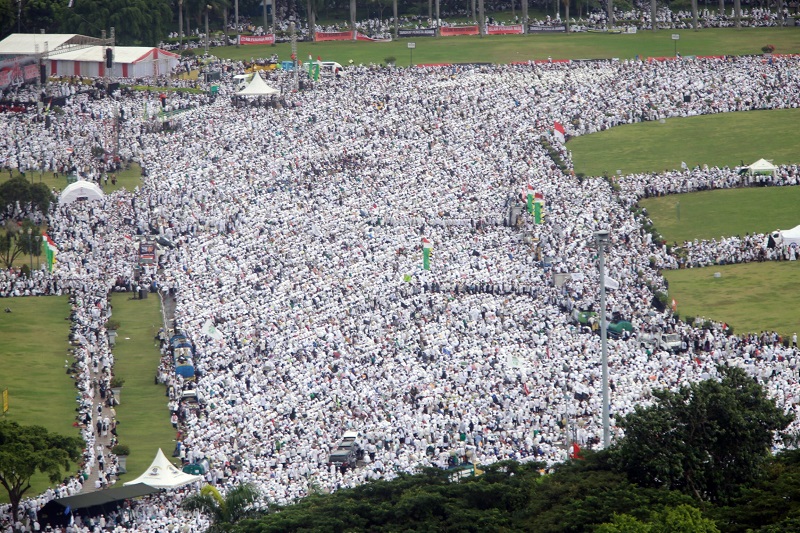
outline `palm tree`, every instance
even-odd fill
[[[213,533],[227,531],[232,525],[245,518],[253,517],[256,513],[251,505],[260,498],[260,492],[253,484],[243,483],[233,488],[223,497],[215,487],[208,485],[204,486],[198,494],[194,494],[186,498],[181,505],[184,510],[191,511],[198,511],[203,514],[208,515],[211,520],[211,525],[207,531]]]

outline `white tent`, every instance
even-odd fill
[[[260,75],[256,74],[248,85],[247,87],[237,93],[238,95],[245,96],[264,96],[277,95],[280,91],[267,85]]]
[[[59,205],[68,204],[81,199],[92,201],[102,199],[104,195],[101,189],[94,183],[82,180],[79,180],[67,186],[62,192],[59,198]]]
[[[158,453],[148,469],[136,479],[124,483],[124,486],[133,485],[139,483],[143,483],[154,488],[165,489],[177,488],[193,482],[203,480],[202,476],[188,474],[180,470],[169,462],[163,451],[159,448]]]
[[[782,244],[787,245],[795,244],[800,247],[800,225],[789,230],[779,231],[782,239]]]
[[[774,175],[775,171],[777,167],[768,161],[762,158],[747,167],[750,174],[765,174]]]

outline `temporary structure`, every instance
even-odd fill
[[[279,94],[280,91],[267,85],[258,73],[255,74],[247,87],[237,93],[240,96],[270,96]]]
[[[774,175],[775,171],[777,167],[765,159],[762,158],[747,167],[750,174],[770,175]]]
[[[36,65],[40,57],[46,68],[46,73],[51,76],[68,76],[128,78],[154,77],[160,75],[170,74],[180,63],[180,55],[154,47],[142,47],[112,46],[112,68],[106,68],[106,51],[110,46],[102,39],[76,34],[43,34],[37,33],[27,34],[17,33],[8,36],[0,42],[0,56],[16,62],[22,67],[29,66],[31,75],[25,75],[25,80],[39,77],[39,70]],[[0,78],[0,86],[4,85]]]
[[[148,469],[144,473],[134,480],[124,483],[124,486],[133,485],[139,483],[143,483],[154,488],[165,489],[177,488],[189,484],[193,482],[202,480],[202,476],[187,474],[171,464],[159,447],[158,453]]]
[[[107,76],[129,78],[154,77],[160,75],[170,74],[180,63],[180,55],[153,47],[114,47],[112,69],[107,69],[105,65],[106,46],[91,46],[58,53],[51,53],[48,58],[48,74],[52,76],[69,76],[100,77]]]
[[[69,204],[77,200],[88,200],[90,201],[103,199],[104,195],[99,186],[91,182],[83,180],[79,180],[67,186],[62,192],[59,198],[59,205]]]
[[[800,226],[797,226],[789,230],[779,231],[780,235],[782,239],[782,244],[786,245],[790,245],[794,244],[800,247]]]

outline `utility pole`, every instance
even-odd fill
[[[600,317],[601,339],[602,388],[603,403],[602,408],[603,434],[603,448],[607,450],[610,446],[609,378],[608,373],[607,334],[606,305],[605,274],[605,261],[604,257],[606,244],[609,238],[609,233],[606,229],[595,232],[599,264],[600,288],[600,307],[599,311]]]

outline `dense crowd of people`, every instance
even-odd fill
[[[49,215],[50,234],[58,248],[58,268],[52,275],[38,272],[27,282],[8,272],[0,284],[11,295],[59,290],[71,294],[76,383],[82,394],[80,421],[88,449],[83,471],[100,468],[95,451],[97,420],[90,400],[113,376],[113,351],[106,336],[109,292],[136,278],[137,249],[132,237],[166,238],[175,247],[162,250],[158,272],[135,280],[175,298],[174,326],[194,344],[195,382],[176,377],[167,357],[158,372],[181,435],[181,458],[211,464],[206,480],[222,487],[252,481],[265,493],[264,505],[289,503],[317,489],[334,490],[428,466],[487,464],[504,459],[553,463],[567,458],[567,438],[589,447],[601,445],[600,339],[573,322],[573,310],[599,310],[596,230],[610,230],[605,270],[620,286],[608,291],[606,315],[628,319],[636,330],[679,333],[686,353],[671,354],[645,347],[635,338],[610,340],[611,412],[614,438],[624,435],[613,421],[649,399],[652,391],[714,376],[718,364],[742,366],[759,379],[787,413],[797,411],[797,349],[771,335],[732,337],[721,323],[684,323],[652,304],[667,287],[658,269],[680,267],[680,257],[642,228],[643,214],[630,209],[640,197],[710,188],[752,185],[730,169],[698,169],[621,177],[619,191],[604,179],[582,179],[559,167],[548,148],[569,165],[569,152],[550,131],[557,120],[571,137],[638,121],[740,110],[797,107],[797,58],[641,61],[401,69],[349,68],[346,77],[322,80],[307,91],[283,93],[287,105],[270,110],[231,106],[229,98],[182,95],[191,105],[175,119],[181,127],[167,131],[149,127],[144,105],[160,105],[154,95],[122,93],[96,100],[76,94],[49,126],[24,114],[0,122],[0,139],[9,139],[6,166],[25,164],[25,154],[43,152],[41,160],[74,165],[94,180],[105,170],[90,149],[104,116],[124,108],[120,156],[143,166],[143,184],[134,191],[117,191],[96,202],[58,206]],[[135,531],[200,530],[206,518],[177,510],[184,490],[146,501],[136,516]],[[763,246],[757,237],[724,237],[691,247],[698,267],[712,257]],[[329,464],[330,453],[345,431],[358,431],[365,455],[355,468]],[[528,189],[541,194],[545,209],[541,224],[523,210]],[[37,509],[46,498],[78,491],[79,478],[25,505]],[[774,179],[788,186],[796,182],[797,167],[780,167]],[[431,243],[430,270],[423,268],[423,239]],[[180,393],[191,386],[198,405],[189,408]],[[272,85],[291,87],[286,74],[272,72]],[[101,468],[113,473],[113,457]],[[758,260],[745,253],[736,260]],[[91,531],[85,523],[72,531]]]
[[[401,29],[422,29],[479,24],[476,10],[454,9],[441,9],[438,20],[431,6],[430,14],[400,14],[397,19],[397,27]],[[237,22],[232,14],[226,24],[228,39],[218,33],[209,36],[209,47],[236,45],[236,32],[249,35],[262,35],[273,33],[272,19],[268,18],[269,25],[265,27],[261,18],[241,16]],[[739,21],[740,27],[773,27],[795,23],[787,6],[777,11],[758,5],[742,5]],[[614,28],[626,28],[634,27],[640,30],[651,30],[653,26],[649,2],[636,1],[628,10],[614,5]],[[356,20],[355,29],[362,34],[374,39],[392,39],[395,27],[395,19],[390,13],[385,17],[382,10],[378,16],[370,16]],[[598,5],[587,11],[572,12],[569,21],[570,31],[605,30],[609,28],[607,11],[604,5]],[[291,37],[290,19],[299,21],[295,27],[296,37],[301,40],[312,40],[308,20],[279,7],[280,12],[274,24],[276,39],[280,41],[288,41]],[[656,15],[656,25],[658,29],[689,29],[693,27],[693,12],[686,9],[671,9],[666,6],[659,6]],[[159,47],[169,50],[178,50],[181,44],[186,49],[196,49],[206,47],[204,28],[195,27],[180,35],[176,31],[167,35],[173,41],[160,43]],[[702,8],[698,9],[698,26],[702,28],[723,28],[736,26],[736,15],[732,7],[720,13],[717,9]],[[538,18],[530,17],[527,23],[534,26],[565,26],[559,6],[555,13]],[[314,25],[314,32],[335,32],[352,30],[349,20],[324,24],[318,23]],[[521,9],[508,20],[497,20],[491,15],[487,14],[485,22],[489,25],[523,24]],[[505,11],[513,10],[510,4],[505,6]]]

